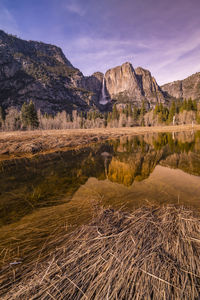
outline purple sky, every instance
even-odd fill
[[[9,33],[15,34],[24,39],[42,41],[60,46],[67,57],[75,67],[79,68],[85,75],[89,75],[96,71],[104,72],[108,69],[129,61],[136,67],[140,66],[149,69],[159,84],[183,78],[200,71],[200,0],[33,0],[0,0],[0,28]]]

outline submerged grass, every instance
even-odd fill
[[[200,299],[200,222],[199,215],[186,208],[171,206],[147,207],[140,208],[131,213],[127,213],[110,209],[102,210],[89,225],[82,226],[71,233],[61,237],[54,241],[57,247],[46,260],[34,262],[27,267],[20,268],[24,276],[17,275],[15,270],[12,277],[1,274],[2,286],[0,294],[2,299],[171,299]]]

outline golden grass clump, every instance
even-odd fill
[[[127,213],[110,209],[102,210],[96,218],[89,225],[81,227],[61,238],[59,245],[48,258],[48,260],[29,266],[27,270],[24,269],[24,275],[12,281],[4,281],[2,286],[1,299],[105,299],[200,299],[200,221],[199,216],[188,209],[173,206],[147,207],[140,208],[131,213]]]

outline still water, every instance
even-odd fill
[[[88,223],[101,207],[109,207],[131,211],[135,208],[143,205],[172,203],[200,209],[200,132],[184,132],[180,133],[166,133],[129,137],[122,137],[121,139],[108,141],[101,144],[95,144],[82,149],[43,155],[38,155],[31,158],[21,158],[0,161],[0,264],[4,265],[14,261],[28,262],[40,248],[45,249],[46,241],[52,239],[57,235],[71,231],[79,225]]]

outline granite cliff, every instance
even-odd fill
[[[148,103],[148,106],[151,107],[158,103],[168,103],[169,99],[159,86],[156,81],[154,77],[152,77],[150,72],[140,67],[134,69],[131,63],[127,62],[119,66],[111,69],[107,71],[105,75],[107,92],[111,98],[116,100],[120,103],[127,102],[131,102],[138,106],[140,106],[143,100]]]
[[[149,71],[139,67],[134,69],[131,63],[127,62],[117,67],[108,70],[105,75],[103,73],[97,72],[90,76],[84,76],[81,71],[74,67],[71,63],[65,56],[60,48],[52,45],[34,41],[26,41],[4,32],[0,30],[0,106],[6,108],[10,106],[14,106],[18,108],[26,101],[33,100],[37,108],[44,112],[53,114],[59,111],[65,110],[70,113],[72,110],[85,111],[92,109],[105,111],[111,108],[112,104],[116,102],[120,104],[131,103],[140,107],[143,100],[148,108],[154,107],[158,103],[169,104],[173,98],[185,98],[200,99],[200,73],[195,74],[182,81],[177,81],[160,87]]]
[[[161,87],[163,91],[167,92],[170,95],[175,98],[182,99],[187,99],[191,98],[192,100],[196,99],[199,100],[200,98],[200,72],[197,73],[192,75],[183,80],[180,80],[176,81],[166,84]]]

